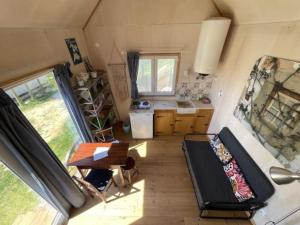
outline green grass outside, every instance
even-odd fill
[[[58,92],[54,90],[51,90],[50,92],[42,94],[44,95],[38,98],[35,98],[31,100],[26,103],[23,103],[23,104],[19,106],[20,110],[23,112],[37,106],[38,108],[38,105],[43,103],[49,99],[55,92]]]
[[[75,139],[77,134],[73,125],[71,119],[70,119],[65,122],[65,123],[62,130],[63,132],[59,135],[48,142],[48,144],[53,151],[60,160],[61,161],[63,162],[67,159],[65,158],[68,152],[71,148],[75,141]]]
[[[21,180],[10,171],[5,169],[5,168],[2,164],[0,167],[0,194],[1,198],[0,205],[0,225],[8,225],[12,224],[16,217],[21,214],[25,213],[33,208],[37,205],[39,201],[36,194],[29,189]]]

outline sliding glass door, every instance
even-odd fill
[[[72,151],[80,141],[80,139],[68,111],[60,94],[52,72],[50,71],[35,78],[18,84],[5,90],[8,95],[13,99],[23,113],[41,136],[48,144],[53,151],[63,164],[67,161]],[[0,163],[0,225],[51,225],[55,222],[57,222],[57,218],[62,218],[62,214],[55,209],[40,196],[29,187],[17,176],[8,169],[4,164]]]
[[[73,123],[68,111],[60,94],[52,72],[49,72],[34,79],[19,84],[6,90],[6,92],[17,104],[22,112],[42,137],[48,144],[59,159],[64,163],[66,162],[71,152],[80,141],[79,136]]]

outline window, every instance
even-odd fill
[[[144,55],[140,57],[139,61],[139,65],[137,78],[137,82],[138,90],[140,95],[175,95],[175,87],[179,55],[173,54],[167,55],[163,54],[161,55]]]
[[[41,136],[48,144],[57,157],[64,163],[68,160],[69,155],[76,145],[80,142],[80,138],[76,130],[72,120],[61,96],[54,78],[53,71],[47,72],[35,78],[18,83],[17,85],[6,88],[6,92],[15,102],[19,108]],[[3,164],[0,161],[0,225],[4,225],[31,224],[35,225],[40,224],[49,225],[53,224],[62,217],[62,213],[55,209],[23,182]],[[70,174],[75,172],[69,170]]]
[[[38,77],[19,84],[8,89],[6,89],[6,93],[15,101],[24,115],[47,143],[59,159],[64,163],[68,160],[69,155],[74,148],[80,141],[80,137],[76,130],[68,111],[60,94],[52,71]]]

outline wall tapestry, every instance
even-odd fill
[[[252,133],[260,142],[263,146],[271,152],[273,156],[281,162],[285,167],[295,171],[300,171],[300,75],[300,63],[270,56],[265,56],[257,60],[251,72],[246,86],[243,91],[242,95],[236,108],[234,114]]]
[[[113,79],[114,85],[115,85],[118,97],[122,103],[124,101],[129,98],[128,85],[126,71],[126,64],[109,64],[109,67],[111,71]]]
[[[74,64],[75,65],[76,65],[82,62],[82,58],[78,47],[76,42],[75,38],[68,38],[70,39],[65,39],[66,44],[70,53],[72,60]]]

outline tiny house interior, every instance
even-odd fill
[[[64,0],[41,1],[2,0],[0,12],[0,150],[0,225],[58,225],[63,224],[148,225],[153,224],[176,225],[275,225],[300,225],[300,199],[299,195],[300,165],[300,52],[298,42],[300,30],[299,0],[151,0]]]

